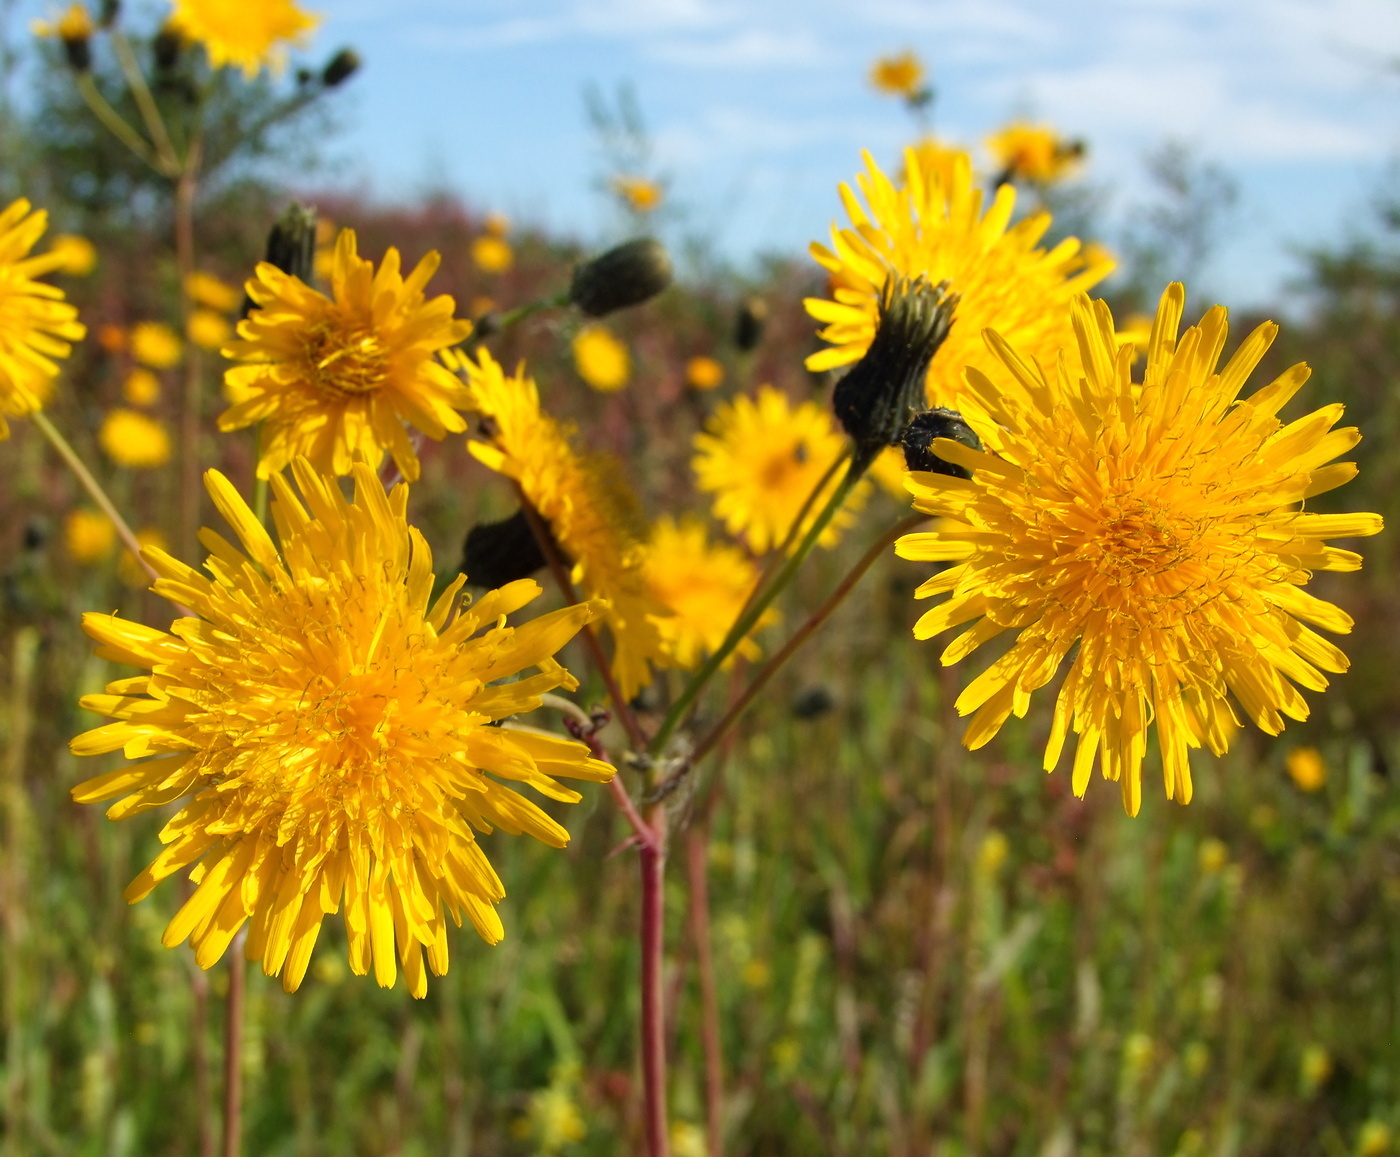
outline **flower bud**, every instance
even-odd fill
[[[121,7],[120,0],[102,0],[99,7],[98,25],[103,28],[109,28],[114,25],[120,13]]]
[[[181,34],[168,23],[160,29],[152,41],[152,54],[154,70],[158,77],[168,76],[176,70],[184,44]]]
[[[309,284],[314,274],[316,239],[316,210],[293,201],[275,222],[269,232],[264,257],[265,261]],[[254,306],[250,298],[245,295],[241,314],[245,318]]]
[[[957,411],[940,407],[914,415],[903,435],[903,447],[907,469],[911,471],[920,471],[962,478],[971,478],[970,472],[961,466],[938,458],[932,450],[932,444],[936,439],[945,438],[980,451],[982,446],[980,439]]]
[[[547,561],[522,508],[509,518],[496,522],[478,524],[468,532],[464,545],[462,569],[472,584],[494,589],[516,580],[528,577],[544,567]]]
[[[638,238],[624,243],[575,268],[568,299],[587,316],[601,317],[621,309],[641,304],[665,290],[673,279],[673,268],[669,254],[660,242],[651,238]]]
[[[335,88],[351,77],[360,69],[362,62],[358,54],[352,49],[347,47],[338,51],[325,66],[321,74],[321,81],[325,88]]]
[[[863,358],[837,383],[833,399],[836,416],[856,444],[856,462],[869,463],[884,446],[899,445],[911,417],[926,404],[925,380],[929,363],[951,328],[958,298],[947,294],[947,282],[933,286],[923,277],[912,280],[890,276],[882,290],[876,334]]]
[[[734,334],[734,344],[741,352],[750,352],[757,348],[762,339],[765,325],[769,315],[769,307],[762,298],[752,296],[745,299],[740,307],[736,318]]]

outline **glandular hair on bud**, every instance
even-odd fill
[[[575,268],[569,294],[569,301],[590,317],[601,317],[621,309],[641,304],[664,291],[673,280],[673,266],[668,252],[660,242],[651,238],[640,238],[621,244]]]
[[[949,439],[979,451],[983,448],[979,438],[957,410],[939,407],[916,414],[904,432],[903,449],[907,469],[968,479],[972,475],[963,467],[936,457],[931,444],[938,438]]]
[[[337,87],[356,73],[362,65],[361,57],[352,49],[347,47],[339,50],[324,67],[321,74],[321,82],[327,88]]]
[[[926,406],[925,379],[930,362],[950,330],[958,297],[947,293],[947,282],[932,286],[924,276],[913,279],[889,277],[882,289],[876,333],[866,353],[837,385],[832,399],[836,415],[856,445],[855,461],[867,464],[886,446],[899,445],[912,416]]]
[[[494,589],[513,581],[531,576],[546,565],[547,560],[532,529],[524,509],[498,522],[478,524],[468,532],[464,545],[462,571],[472,584]]]
[[[741,352],[751,352],[761,343],[765,326],[769,315],[769,305],[761,298],[751,295],[742,302],[736,316],[734,334],[734,344]]]

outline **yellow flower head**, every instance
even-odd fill
[[[138,406],[151,406],[159,400],[161,393],[161,385],[160,380],[155,373],[142,367],[135,367],[128,373],[123,382],[122,389],[123,398],[130,404]]]
[[[504,272],[511,268],[514,258],[512,247],[503,237],[490,233],[484,233],[474,239],[471,246],[472,261],[480,271],[493,274]]]
[[[631,363],[627,346],[602,325],[587,325],[580,329],[572,341],[573,360],[579,376],[593,389],[607,393],[614,392],[625,387],[630,377]]]
[[[64,520],[64,541],[66,551],[70,558],[82,565],[92,565],[102,561],[111,555],[116,543],[116,530],[105,514],[87,507],[80,507],[70,512]]]
[[[146,321],[132,326],[129,339],[130,349],[135,360],[154,369],[169,369],[179,364],[184,353],[180,337],[169,327],[162,323]]]
[[[754,397],[742,395],[719,405],[703,432],[694,437],[695,455],[692,462],[699,488],[714,495],[714,514],[732,535],[742,537],[753,552],[760,555],[783,544],[805,503],[808,507],[798,534],[792,536],[794,547],[841,481],[841,468],[831,469],[845,450],[846,440],[826,409],[807,401],[793,408],[783,393],[765,384]],[[831,547],[839,540],[840,530],[851,524],[869,492],[868,482],[862,482],[818,539],[821,546]],[[807,499],[822,478],[830,474],[820,495],[808,505]]]
[[[287,44],[303,44],[307,35],[319,22],[319,17],[303,12],[293,0],[174,0],[169,24],[180,34],[205,46],[212,67],[236,66],[242,69],[245,78],[251,80],[266,66],[278,73],[285,65]]]
[[[537,385],[520,370],[509,378],[484,349],[476,363],[463,357],[458,363],[467,376],[472,408],[490,420],[490,440],[468,442],[470,452],[489,468],[515,481],[531,506],[548,522],[556,543],[572,567],[571,580],[587,598],[606,600],[601,619],[613,637],[612,671],[627,700],[651,682],[650,665],[664,659],[664,644],[655,621],[669,613],[647,593],[644,570],[646,563],[645,522],[636,498],[627,487],[620,464],[609,456],[577,451],[571,443],[572,431],[541,411]]]
[[[414,997],[427,992],[423,950],[436,976],[448,970],[447,916],[459,925],[464,915],[491,944],[504,934],[494,907],[504,890],[473,836],[497,826],[562,848],[569,834],[508,783],[522,782],[556,801],[578,801],[554,776],[606,783],[614,771],[571,740],[489,724],[539,707],[541,693],[578,684],[552,656],[595,614],[589,605],[570,606],[511,628],[505,619],[541,593],[533,580],[514,582],[466,606],[459,575],[430,606],[434,579],[428,543],[406,522],[407,486],[386,493],[368,465],[356,465],[354,502],[300,458],[292,464],[301,500],[281,473],[271,478],[280,550],[225,477],[210,470],[205,485],[242,547],[206,528],[207,576],[153,547],[142,552],[160,576],[154,591],[196,612],[165,632],[105,614],[86,614],[83,624],[104,658],[151,672],[115,682],[81,705],[116,720],[71,741],[78,756],[122,751],[134,762],[75,787],[78,803],[123,796],[106,814],[115,820],[183,800],[160,834],[166,847],[126,889],[130,903],[143,898],[164,878],[191,864],[196,890],[168,925],[162,941],[170,948],[190,938],[202,968],[213,964],[248,922],[247,954],[294,991],[303,979],[322,921],[344,904],[351,970],[392,987],[400,962]],[[533,666],[538,674],[501,684]]]
[[[869,76],[870,84],[880,93],[906,99],[917,95],[924,85],[925,67],[917,55],[911,49],[898,54],[878,58],[872,67]]]
[[[54,237],[49,253],[57,259],[55,271],[74,276],[86,276],[96,268],[98,254],[95,246],[86,238],[71,234],[59,234]]]
[[[664,191],[658,183],[638,176],[618,175],[612,179],[612,187],[625,206],[633,212],[643,214],[652,212],[659,207],[664,198]]]
[[[78,322],[76,309],[64,301],[63,291],[33,279],[59,267],[61,260],[53,252],[35,257],[27,256],[46,229],[47,213],[32,210],[28,201],[19,198],[0,213],[0,441],[10,435],[6,415],[25,415],[39,410],[47,398],[58,369],[55,358],[66,358],[71,352],[71,342],[83,339],[86,329]]]
[[[1081,142],[1064,140],[1052,127],[1015,121],[988,138],[987,145],[1003,178],[1007,180],[1017,179],[1038,184],[1048,184],[1064,177],[1083,160],[1084,147]]]
[[[690,518],[679,523],[667,516],[659,520],[652,529],[646,567],[646,580],[651,595],[674,614],[657,622],[672,665],[690,670],[719,647],[742,610],[758,579],[757,567],[745,553],[730,544],[710,544],[704,524]],[[750,635],[741,642],[736,652],[751,660],[761,653]],[[777,617],[770,611],[754,628],[754,633]]]
[[[31,26],[31,31],[38,36],[48,38],[56,38],[65,41],[85,40],[91,37],[94,31],[94,24],[84,4],[76,0],[59,16],[51,21],[34,21]]]
[[[170,459],[172,448],[169,433],[160,421],[138,411],[115,407],[106,414],[98,432],[99,444],[105,454],[117,465],[132,469],[152,469],[163,465]]]
[[[185,293],[197,304],[220,313],[229,313],[238,308],[242,301],[242,292],[214,275],[203,271],[194,271],[187,275],[184,282]]]
[[[933,358],[927,374],[929,403],[963,408],[962,370],[967,365],[989,372],[995,360],[980,339],[983,328],[994,328],[1028,355],[1050,365],[1060,349],[1073,344],[1068,305],[1074,294],[1100,281],[1113,267],[1105,258],[1087,262],[1076,239],[1068,238],[1049,251],[1036,247],[1052,220],[1040,210],[1011,225],[1016,193],[1010,185],[1000,188],[989,211],[981,213],[982,193],[974,186],[970,162],[963,153],[941,169],[925,169],[913,150],[906,153],[907,184],[897,188],[866,153],[867,173],[857,178],[869,215],[848,186],[841,185],[841,195],[854,227],[833,230],[833,251],[814,243],[810,252],[832,275],[834,300],[807,299],[807,312],[826,326],[819,334],[834,347],[808,357],[806,367],[816,372],[854,363],[864,355],[874,337],[880,292],[889,276],[925,277],[933,284],[949,281],[949,292],[960,297],[952,330]]]
[[[686,363],[685,372],[686,384],[693,389],[705,391],[716,388],[723,383],[725,374],[723,365],[714,358],[702,355],[690,358]]]
[[[1312,793],[1321,790],[1325,785],[1327,777],[1327,766],[1321,753],[1314,747],[1298,747],[1289,751],[1285,758],[1286,770],[1296,786],[1304,792]]]
[[[467,429],[459,410],[470,403],[463,384],[434,359],[434,354],[462,341],[471,333],[471,323],[454,319],[454,300],[445,294],[424,302],[424,288],[441,261],[436,251],[425,256],[406,279],[401,275],[399,251],[389,248],[379,269],[357,255],[355,232],[345,229],[337,238],[329,298],[269,263],[260,263],[246,290],[258,307],[238,327],[239,337],[224,348],[225,357],[245,363],[225,372],[228,394],[239,400],[219,417],[220,430],[231,431],[264,421],[258,476],[269,478],[297,456],[306,455],[319,470],[348,475],[357,453],[376,468],[387,449],[407,481],[417,480],[420,463],[405,427],[405,421],[435,439]]]
[[[186,324],[186,334],[190,341],[202,349],[213,350],[221,348],[233,335],[233,329],[229,322],[222,314],[206,308],[201,308],[191,311]]]
[[[942,439],[932,443],[935,454],[972,472],[971,480],[928,474],[910,476],[917,509],[949,519],[935,532],[908,535],[896,547],[903,558],[955,563],[919,587],[918,597],[952,596],[919,620],[914,634],[923,640],[959,624],[973,624],[942,653],[947,665],[1005,631],[1017,632],[1009,651],[969,684],[956,702],[960,714],[974,713],[963,742],[972,749],[983,745],[1070,661],[1057,701],[1043,766],[1055,768],[1070,729],[1079,735],[1071,785],[1082,797],[1098,756],[1106,778],[1119,781],[1126,810],[1137,813],[1148,729],[1155,720],[1168,797],[1190,802],[1189,749],[1204,745],[1222,755],[1239,710],[1270,735],[1282,731],[1285,716],[1305,720],[1309,708],[1295,685],[1318,691],[1348,666],[1344,654],[1304,624],[1347,633],[1351,617],[1301,589],[1315,570],[1355,570],[1360,556],[1325,544],[1324,539],[1375,534],[1383,526],[1377,514],[1307,514],[1301,503],[1354,477],[1354,463],[1326,464],[1358,442],[1356,429],[1331,430],[1343,408],[1331,405],[1285,426],[1275,415],[1309,377],[1306,365],[1295,366],[1242,401],[1238,394],[1278,331],[1272,323],[1260,326],[1218,370],[1227,332],[1225,309],[1217,306],[1178,338],[1185,291],[1176,283],[1164,293],[1154,322],[1142,386],[1131,381],[1132,348],[1118,346],[1109,309],[1080,296],[1072,307],[1081,373],[1065,357],[1051,371],[992,332],[986,337],[1005,370],[1000,386],[972,368],[967,387],[978,404],[969,417],[987,452]]]
[[[510,220],[501,212],[491,212],[483,222],[483,228],[486,234],[498,237],[504,237],[510,230]]]

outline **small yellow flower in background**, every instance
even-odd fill
[[[486,273],[500,273],[509,270],[513,263],[514,257],[512,246],[502,237],[488,233],[484,233],[474,239],[471,245],[471,257],[477,268]]]
[[[925,183],[936,183],[945,188],[950,186],[958,168],[968,157],[967,149],[948,143],[927,135],[905,150],[903,166],[900,173],[900,183],[906,187],[909,183],[909,170],[911,165],[917,167]]]
[[[658,208],[664,198],[664,191],[658,183],[638,176],[618,175],[611,180],[612,188],[622,201],[631,211],[642,214],[649,213]]]
[[[714,358],[702,355],[690,358],[686,363],[685,372],[686,384],[695,390],[707,391],[716,388],[723,383],[725,375],[723,365]]]
[[[183,355],[183,345],[178,335],[167,325],[157,322],[143,321],[132,327],[129,336],[129,347],[135,360],[153,369],[169,369],[179,364]]]
[[[200,308],[191,312],[186,324],[186,334],[190,341],[200,348],[208,350],[218,350],[233,337],[233,327],[222,314],[206,308]]]
[[[878,58],[869,73],[869,82],[876,91],[883,94],[907,99],[918,95],[923,88],[925,77],[925,68],[919,57],[911,49],[901,53]]]
[[[132,469],[150,469],[164,465],[171,457],[172,447],[169,433],[161,422],[141,412],[123,408],[114,408],[106,414],[98,432],[98,442],[104,453],[117,465]]]
[[[977,867],[981,874],[988,877],[997,875],[1009,856],[1009,843],[1004,833],[994,829],[985,834],[978,848]]]
[[[485,217],[482,226],[484,232],[492,236],[503,237],[510,231],[510,221],[505,215],[499,212],[492,212]]]
[[[673,1121],[670,1131],[670,1146],[672,1157],[708,1157],[708,1150],[705,1132],[699,1125],[684,1121]]]
[[[169,26],[189,39],[204,45],[212,68],[240,67],[246,79],[252,80],[265,66],[278,73],[285,66],[288,44],[303,44],[307,35],[319,22],[319,18],[301,10],[293,0],[174,0]]]
[[[620,463],[610,456],[576,450],[572,443],[573,430],[542,412],[537,385],[521,369],[508,378],[487,351],[481,349],[477,362],[465,357],[452,359],[467,376],[471,409],[492,419],[494,429],[488,441],[468,441],[468,450],[488,468],[516,481],[527,500],[547,523],[571,571],[571,580],[585,597],[605,601],[601,619],[613,639],[612,671],[627,700],[651,682],[651,665],[665,661],[665,646],[656,622],[670,613],[648,593],[645,575],[647,562],[646,523],[638,501],[628,486]]]
[[[841,481],[841,468],[830,470],[846,449],[846,440],[827,409],[809,401],[793,407],[785,394],[765,384],[754,397],[742,395],[719,405],[702,433],[696,434],[692,464],[700,489],[714,495],[714,515],[733,536],[742,537],[756,555],[782,545],[813,489],[831,471],[820,495],[809,506],[798,534],[793,536],[794,547]],[[817,540],[823,547],[833,547],[871,491],[868,483],[863,481]]]
[[[710,543],[704,524],[693,518],[678,522],[666,515],[653,526],[647,551],[646,581],[651,597],[674,613],[656,621],[670,662],[681,669],[692,669],[721,645],[758,581],[758,571],[751,559],[734,545]],[[762,654],[752,635],[778,618],[771,608],[735,651],[749,660]]]
[[[882,489],[897,499],[907,501],[908,493],[904,484],[904,478],[907,468],[904,452],[901,447],[888,447],[874,459],[868,471],[869,475]]]
[[[35,20],[31,25],[31,32],[36,36],[65,40],[83,40],[91,37],[94,31],[94,24],[85,6],[80,2],[74,2],[56,18],[47,21]]]
[[[468,311],[470,317],[478,319],[497,308],[497,301],[488,295],[476,295],[469,300]]]
[[[138,406],[152,406],[159,400],[162,388],[160,380],[156,374],[150,370],[142,367],[135,367],[125,377],[122,387],[123,398],[129,403]]]
[[[1124,1046],[1123,1059],[1124,1068],[1130,1080],[1139,1080],[1152,1060],[1156,1047],[1151,1037],[1144,1032],[1133,1032],[1127,1039]]]
[[[1064,140],[1052,127],[1015,121],[988,138],[987,145],[1003,180],[1021,180],[1038,184],[1047,184],[1062,178],[1084,158],[1083,142]]]
[[[1079,737],[1071,774],[1074,793],[1083,796],[1096,760],[1107,779],[1119,781],[1126,811],[1137,814],[1149,728],[1156,726],[1168,798],[1189,802],[1192,790],[1188,751],[1203,746],[1223,755],[1239,710],[1267,734],[1279,734],[1287,717],[1306,720],[1309,708],[1295,684],[1319,692],[1329,685],[1322,671],[1345,672],[1346,657],[1305,623],[1346,634],[1352,618],[1302,589],[1316,570],[1356,570],[1362,559],[1324,541],[1375,534],[1383,528],[1379,515],[1305,513],[1302,500],[1342,485],[1357,473],[1354,463],[1327,464],[1360,440],[1355,427],[1332,431],[1343,407],[1331,405],[1285,426],[1275,415],[1309,377],[1300,364],[1243,400],[1240,391],[1278,333],[1269,322],[1244,339],[1226,366],[1216,369],[1227,336],[1226,311],[1219,306],[1178,336],[1185,290],[1177,283],[1162,294],[1140,387],[1131,379],[1132,350],[1118,346],[1108,306],[1081,297],[1073,304],[1079,355],[1042,363],[992,332],[987,339],[1004,367],[997,386],[976,369],[968,369],[969,421],[987,449],[985,453],[942,438],[932,444],[935,454],[970,471],[972,478],[911,474],[916,509],[946,519],[938,531],[905,535],[895,548],[903,558],[954,563],[922,585],[916,596],[952,595],[918,621],[914,636],[924,640],[960,624],[968,626],[942,653],[950,665],[1009,629],[1017,637],[1005,654],[970,682],[955,703],[960,714],[974,714],[962,742],[974,750],[988,742],[1012,714],[1024,717],[1032,694],[1070,664],[1057,699],[1043,767],[1055,768],[1071,730]]]
[[[925,171],[913,149],[905,155],[906,184],[897,188],[866,153],[867,172],[857,180],[870,208],[863,211],[852,189],[843,184],[840,191],[855,227],[833,230],[833,249],[813,243],[811,255],[832,274],[832,300],[807,298],[807,312],[824,326],[818,335],[833,346],[810,356],[804,364],[815,372],[852,364],[866,353],[875,335],[881,293],[889,276],[926,277],[932,285],[947,280],[950,293],[959,295],[956,323],[933,357],[928,370],[928,403],[962,409],[967,403],[962,372],[968,365],[984,373],[999,373],[999,362],[982,340],[982,330],[992,327],[1026,356],[1050,367],[1061,349],[1075,350],[1069,305],[1075,294],[1094,285],[1111,271],[1113,265],[1103,258],[1091,261],[1074,238],[1065,239],[1048,252],[1037,245],[1052,222],[1048,213],[1039,210],[1012,224],[1017,190],[1003,185],[986,213],[965,152],[948,159],[938,170]]]
[[[87,614],[83,626],[108,660],[159,673],[120,679],[81,706],[117,721],[75,737],[70,746],[80,757],[122,750],[133,762],[76,786],[71,794],[80,804],[121,796],[106,814],[115,820],[183,800],[160,834],[166,847],[125,890],[129,903],[145,898],[161,880],[192,864],[195,890],[165,929],[167,948],[190,938],[201,968],[217,962],[244,923],[250,923],[246,953],[292,992],[302,980],[323,920],[344,904],[351,970],[390,988],[401,964],[412,995],[426,995],[425,949],[434,975],[448,970],[447,921],[467,918],[489,944],[504,935],[495,907],[504,890],[473,835],[499,827],[562,848],[567,831],[507,783],[523,783],[559,802],[579,801],[555,776],[606,783],[615,772],[576,741],[488,723],[539,708],[541,693],[578,684],[553,657],[598,611],[592,604],[569,606],[513,627],[505,619],[542,593],[532,580],[517,581],[464,606],[461,575],[433,602],[434,575],[428,543],[406,522],[407,486],[387,492],[367,465],[354,466],[354,499],[300,457],[291,466],[301,500],[281,473],[271,478],[280,549],[228,481],[214,470],[204,476],[210,496],[243,548],[205,530],[211,578],[152,547],[142,553],[160,576],[152,589],[198,615],[176,619],[169,633],[106,614]],[[538,675],[500,684],[532,667]]]
[[[1299,1081],[1300,1091],[1304,1097],[1312,1097],[1330,1077],[1333,1069],[1333,1061],[1326,1048],[1316,1043],[1311,1043],[1302,1050],[1299,1066]]]
[[[225,282],[216,276],[205,271],[194,271],[187,276],[184,282],[185,293],[197,304],[220,313],[230,313],[239,307],[243,298],[241,290]]]
[[[581,328],[572,340],[572,351],[575,368],[579,375],[589,386],[601,392],[614,392],[626,386],[631,372],[631,361],[627,346],[601,325],[589,325]]]
[[[62,290],[32,279],[57,268],[60,259],[52,253],[27,256],[46,230],[47,213],[32,210],[28,200],[16,199],[0,215],[0,441],[10,436],[6,415],[20,416],[38,411],[47,399],[59,367],[53,359],[68,357],[72,343],[85,337],[86,328],[77,321],[77,310],[65,301]]]
[[[104,351],[112,354],[125,352],[129,345],[129,333],[124,327],[111,323],[106,323],[98,327],[96,335],[98,343]]]
[[[1392,1131],[1388,1125],[1378,1120],[1372,1119],[1364,1123],[1358,1135],[1356,1150],[1358,1157],[1377,1157],[1390,1152],[1393,1138]]]
[[[128,550],[123,550],[118,562],[118,576],[126,586],[136,589],[144,589],[150,586],[151,580],[148,573],[137,558]],[[144,527],[134,532],[137,542],[143,550],[148,547],[158,548],[163,551],[168,550],[169,544],[163,532],[156,527]]]
[[[551,1156],[573,1146],[587,1135],[587,1127],[575,1099],[572,1083],[554,1082],[530,1095],[527,1115],[516,1122],[513,1131],[521,1140],[533,1140],[537,1146],[537,1153]]]
[[[1197,856],[1198,867],[1203,875],[1215,875],[1224,869],[1228,864],[1230,859],[1228,846],[1222,841],[1214,837],[1208,837],[1200,843]]]
[[[1327,766],[1319,750],[1314,747],[1298,747],[1289,751],[1285,758],[1285,764],[1288,774],[1299,789],[1308,793],[1314,793],[1324,788],[1327,778]]]
[[[358,452],[375,469],[388,452],[407,481],[417,480],[420,464],[404,424],[408,422],[434,440],[467,429],[459,410],[470,404],[467,389],[434,356],[469,337],[472,324],[454,318],[455,302],[446,294],[425,301],[424,289],[441,261],[436,251],[426,255],[406,278],[401,274],[399,250],[390,247],[378,269],[357,254],[355,232],[343,229],[337,238],[329,298],[267,262],[260,263],[246,290],[258,307],[238,326],[238,338],[223,348],[224,356],[243,364],[225,371],[226,392],[236,402],[217,419],[225,432],[263,422],[258,477],[271,477],[298,455],[306,455],[318,469],[348,475]]]
[[[50,248],[50,253],[58,262],[54,271],[74,276],[86,276],[95,269],[98,258],[96,247],[86,238],[72,234],[60,234],[55,236]]]
[[[81,507],[70,512],[64,520],[64,541],[67,554],[74,561],[83,565],[93,565],[111,556],[116,544],[116,530],[105,514],[91,508]]]
[[[752,958],[743,965],[740,976],[743,983],[748,987],[754,989],[762,989],[767,987],[771,981],[771,969],[767,961],[757,958]]]
[[[1196,1040],[1189,1043],[1183,1053],[1183,1067],[1190,1078],[1197,1079],[1203,1075],[1209,1066],[1211,1057],[1209,1048],[1203,1041]]]

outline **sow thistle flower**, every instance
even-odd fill
[[[237,0],[175,0],[169,24],[173,30],[205,47],[212,67],[235,66],[241,68],[245,78],[252,81],[265,66],[278,73],[285,65],[287,44],[300,44],[319,21],[319,17],[303,12],[293,0]]]
[[[952,596],[918,621],[914,635],[924,640],[959,624],[974,624],[947,647],[941,661],[952,664],[1007,630],[1017,632],[1009,651],[970,683],[956,702],[959,713],[973,715],[963,743],[980,748],[1070,661],[1057,701],[1043,766],[1054,769],[1071,729],[1078,737],[1072,787],[1082,797],[1097,758],[1106,778],[1119,781],[1126,811],[1136,814],[1149,726],[1156,723],[1168,799],[1190,802],[1189,749],[1204,746],[1222,755],[1238,720],[1235,705],[1269,735],[1309,713],[1298,687],[1320,692],[1348,660],[1307,624],[1345,634],[1351,617],[1303,590],[1313,570],[1355,570],[1361,558],[1323,540],[1377,534],[1383,523],[1375,514],[1316,514],[1303,510],[1303,501],[1345,483],[1357,472],[1353,463],[1329,463],[1360,440],[1355,428],[1333,430],[1343,406],[1331,404],[1285,426],[1276,415],[1310,375],[1301,363],[1242,401],[1238,394],[1278,332],[1272,322],[1255,329],[1223,368],[1216,369],[1227,335],[1226,311],[1218,305],[1178,338],[1185,291],[1176,283],[1164,293],[1154,321],[1142,385],[1131,381],[1132,348],[1118,346],[1109,309],[1082,296],[1072,304],[1078,359],[1063,355],[1050,378],[1037,360],[993,331],[985,336],[1002,369],[997,386],[973,367],[966,387],[976,403],[968,418],[986,451],[944,437],[931,443],[937,457],[972,472],[970,479],[924,472],[909,476],[916,509],[948,519],[934,532],[907,535],[896,546],[903,558],[956,564],[920,586],[918,597]]]
[[[1037,184],[1049,184],[1062,178],[1084,159],[1085,147],[1083,141],[1063,139],[1052,127],[1017,121],[1008,125],[987,139],[987,146],[997,163],[1001,181],[1021,180]]]
[[[965,365],[992,373],[994,360],[979,339],[983,328],[994,328],[1029,356],[1050,365],[1060,348],[1073,345],[1068,306],[1075,293],[1090,288],[1110,272],[1113,263],[1100,253],[1086,257],[1077,239],[1067,238],[1049,251],[1037,246],[1052,221],[1048,213],[1038,211],[1012,225],[1016,190],[1002,185],[985,215],[966,153],[927,169],[914,150],[905,152],[906,183],[897,187],[866,153],[867,172],[857,179],[869,212],[848,185],[839,188],[853,227],[833,230],[833,249],[814,243],[810,252],[831,273],[833,300],[810,298],[805,303],[809,315],[825,324],[819,335],[833,346],[807,358],[807,369],[819,372],[859,361],[874,340],[882,291],[889,277],[924,277],[932,284],[947,282],[947,293],[959,297],[958,321],[928,366],[928,404],[963,407],[962,370]]]
[[[61,267],[62,254],[28,255],[45,231],[48,215],[43,211],[32,211],[29,201],[18,198],[0,214],[0,441],[10,436],[6,415],[21,416],[42,409],[58,371],[55,358],[66,358],[71,352],[71,342],[83,339],[87,329],[77,321],[77,310],[65,301],[62,290],[33,279]]]
[[[239,338],[223,348],[224,356],[244,363],[225,372],[226,390],[236,403],[219,417],[220,430],[231,431],[264,421],[258,477],[269,478],[302,454],[320,470],[348,475],[357,454],[376,467],[388,450],[406,481],[418,479],[420,463],[404,424],[408,422],[435,440],[467,429],[459,410],[469,404],[469,393],[458,379],[434,359],[434,354],[466,339],[472,324],[454,318],[455,301],[445,294],[425,302],[423,290],[441,261],[432,251],[404,279],[397,249],[389,248],[377,273],[371,262],[358,257],[354,231],[339,233],[330,277],[333,296],[329,298],[269,262],[260,263],[245,289],[257,308],[238,327]]]
[[[105,614],[86,614],[83,625],[104,658],[148,670],[82,699],[83,707],[116,720],[71,741],[79,756],[122,751],[135,762],[74,787],[79,803],[123,796],[107,813],[114,820],[184,800],[160,834],[166,847],[126,889],[128,902],[144,899],[162,879],[193,863],[196,890],[165,929],[168,948],[190,939],[202,968],[217,962],[243,924],[249,924],[246,954],[293,992],[303,979],[323,919],[344,905],[351,969],[392,987],[400,964],[414,997],[426,995],[424,960],[439,977],[448,967],[447,915],[460,926],[464,915],[489,944],[504,936],[495,907],[505,893],[473,834],[499,828],[562,848],[567,831],[508,784],[522,783],[557,801],[579,800],[555,776],[605,783],[615,773],[575,741],[491,723],[540,707],[542,693],[578,684],[553,656],[598,611],[595,604],[572,605],[514,627],[506,619],[541,593],[533,581],[515,582],[466,605],[461,574],[432,602],[433,568],[427,542],[406,522],[407,486],[386,493],[368,465],[356,464],[354,501],[303,458],[292,469],[302,499],[280,473],[271,479],[280,550],[225,477],[214,470],[205,475],[208,492],[242,547],[205,528],[208,577],[153,547],[142,554],[160,575],[152,590],[195,611],[165,632]],[[501,684],[533,667],[538,673]]]

